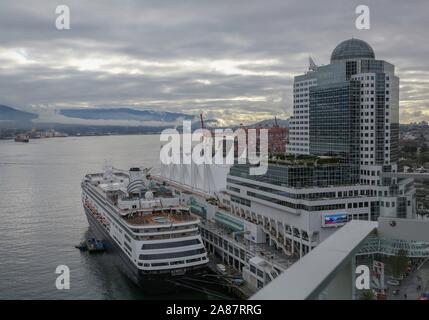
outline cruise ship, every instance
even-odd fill
[[[132,168],[127,172],[109,167],[102,173],[87,174],[82,181],[82,199],[85,211],[91,230],[97,238],[104,241],[107,250],[115,253],[121,269],[130,279],[144,289],[159,289],[163,291],[176,287],[176,281],[197,273],[204,273],[208,262],[207,253],[199,232],[200,219],[189,212],[189,208],[181,203],[180,199],[162,185],[148,180],[148,169]]]

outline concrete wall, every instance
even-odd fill
[[[378,235],[385,238],[392,239],[406,240],[411,241],[411,240],[418,241],[429,242],[429,220],[413,219],[405,219],[384,217],[380,217],[378,221]]]
[[[352,288],[353,282],[352,265],[351,261],[348,263],[340,270],[326,287],[322,291],[318,298],[318,299],[329,300],[351,300],[352,298],[353,286]]]

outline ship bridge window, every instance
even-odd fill
[[[183,257],[196,255],[205,253],[205,248],[200,248],[202,249],[184,251],[180,252],[175,252],[159,254],[140,254],[139,257],[140,260],[151,260],[166,259],[170,259]]]
[[[250,271],[255,274],[256,274],[256,270],[255,266],[251,265],[250,266]]]
[[[167,261],[166,263],[154,263],[150,265],[153,267],[168,266],[169,265]]]
[[[173,242],[159,243],[143,244],[142,246],[142,250],[153,249],[160,249],[169,248],[180,247],[184,246],[197,245],[201,243],[199,239],[190,239],[192,240],[188,240]]]

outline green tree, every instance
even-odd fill
[[[373,290],[369,289],[370,290],[365,290],[361,292],[360,296],[360,300],[374,300],[375,296]]]
[[[388,262],[392,276],[396,277],[397,278],[401,277],[404,272],[406,271],[408,264],[409,260],[407,256],[407,251],[402,249],[400,249],[397,254],[398,255],[392,256],[388,259]]]

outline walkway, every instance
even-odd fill
[[[388,293],[388,300],[404,300],[405,298],[404,294],[406,294],[408,300],[415,300],[419,298],[422,293],[429,291],[429,258],[417,271],[411,274],[406,278],[402,282],[400,286],[396,287],[390,286]],[[393,290],[397,288],[401,291],[398,295],[393,295]],[[418,290],[419,283],[421,286],[421,290]]]

